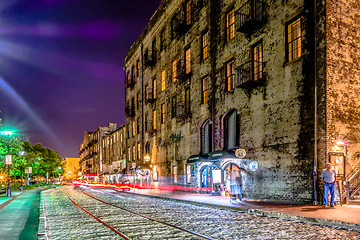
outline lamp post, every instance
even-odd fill
[[[12,162],[12,155],[10,155],[10,147],[9,140],[8,138],[7,144],[7,148],[8,152],[5,159],[6,160],[5,164],[8,165],[8,184],[7,193],[7,197],[11,197],[12,195],[11,196],[10,180],[11,182],[10,175],[10,166]],[[13,133],[12,131],[2,131],[1,130],[0,135],[6,136],[4,137],[10,138]]]
[[[39,162],[38,176],[38,187],[40,188],[41,187],[40,178],[40,164]],[[38,158],[36,159],[40,161],[41,160],[39,156]]]
[[[23,191],[23,166],[20,167],[21,175],[21,183],[20,190]],[[25,152],[24,151],[20,151],[19,154],[21,156],[23,156]]]

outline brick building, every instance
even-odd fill
[[[90,177],[96,179],[94,180],[99,180],[103,179],[103,157],[102,138],[108,133],[114,131],[117,127],[117,123],[109,123],[109,126],[105,127],[101,127],[97,128],[94,132],[85,131],[84,135],[84,139],[79,151],[80,159],[80,166],[82,174],[85,178]]]
[[[359,3],[354,0],[301,1],[297,0],[270,1],[264,0],[185,0],[181,1],[165,0],[153,16],[141,35],[128,52],[125,63],[127,150],[128,168],[149,170],[154,181],[201,187],[206,191],[217,191],[219,186],[227,185],[232,177],[231,170],[235,170],[241,174],[243,182],[242,190],[247,197],[295,200],[311,202],[317,199],[321,193],[319,174],[327,161],[332,161],[342,178],[348,178],[359,169],[359,105],[357,98],[360,92],[360,68]]]
[[[126,156],[125,152],[126,148],[125,139],[125,129],[124,125],[123,125],[113,131],[106,134],[102,139],[103,164],[103,170],[104,176],[106,181],[111,182],[119,182],[120,174],[126,170]]]

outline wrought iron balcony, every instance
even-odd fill
[[[183,21],[178,21],[175,23],[174,30],[180,35],[184,35],[191,27],[191,25],[188,25],[185,21],[185,20]]]
[[[156,128],[155,130],[153,121],[149,121],[151,120],[145,122],[145,132],[149,133],[153,133],[156,132]]]
[[[154,103],[156,100],[156,93],[155,95],[153,89],[149,89],[146,91],[145,89],[145,102],[148,103]]]
[[[133,79],[128,79],[126,82],[125,87],[128,88],[133,88],[135,85],[135,80]]]
[[[126,117],[134,117],[135,115],[135,107],[133,106],[126,106],[125,111]]]
[[[180,118],[187,118],[191,117],[190,104],[186,102],[179,102],[176,104],[176,108],[173,110],[175,114],[175,117]]]
[[[176,78],[177,80],[176,79],[176,84],[185,85],[186,85],[190,84],[192,72],[186,73],[185,67],[184,67],[180,69],[177,74]]]
[[[236,72],[235,85],[236,87],[246,89],[250,89],[255,87],[260,86],[265,84],[265,80],[263,70],[263,62],[259,62],[251,60],[243,64],[236,68]]]
[[[241,6],[236,12],[236,19],[237,25],[236,23],[237,28],[236,29],[237,31],[249,34],[253,32],[264,24],[265,20],[265,5],[263,0],[249,0]]]

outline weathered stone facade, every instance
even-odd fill
[[[114,131],[117,127],[116,123],[109,123],[109,127],[100,127],[93,132],[85,131],[84,138],[83,142],[80,148],[80,164],[81,170],[85,178],[90,174],[98,176],[97,180],[102,179],[103,173],[103,157],[102,138],[108,133]]]
[[[103,172],[106,179],[111,182],[119,181],[120,174],[126,167],[126,156],[125,152],[126,148],[125,139],[125,124],[115,130],[105,135],[102,139],[103,164]]]
[[[314,201],[314,186],[319,190],[320,186],[314,178],[314,173],[320,172],[328,159],[330,148],[336,140],[348,141],[347,154],[347,172],[354,170],[359,163],[355,158],[358,147],[358,125],[356,114],[360,109],[356,101],[359,79],[359,34],[356,30],[359,25],[359,5],[354,1],[301,1],[297,0],[269,1],[200,0],[184,1],[165,0],[129,52],[125,60],[127,117],[125,126],[128,130],[127,143],[129,167],[133,161],[137,167],[151,170],[156,179],[192,186],[201,186],[204,167],[209,166],[223,170],[232,162],[241,168],[244,194],[248,197]],[[291,28],[299,19],[301,56],[289,56]],[[246,150],[246,156],[242,159],[231,157],[214,159],[214,152],[231,152],[238,148]],[[203,127],[211,121],[211,152],[203,152],[204,138]],[[247,6],[255,6],[264,15],[253,17],[241,15]],[[230,145],[232,133],[229,126],[233,112],[236,126],[233,130],[237,132],[234,146]],[[207,154],[210,160],[205,159],[192,163],[192,169],[187,170],[191,155],[203,156]],[[204,59],[203,42],[205,33],[208,33],[208,57]],[[208,77],[208,100],[203,101],[203,82]],[[234,34],[229,27],[232,9],[235,17]],[[187,74],[186,59],[190,47],[191,69]],[[257,171],[249,171],[249,162],[259,163]],[[187,22],[188,1],[191,5],[191,24]],[[150,161],[144,162],[144,153],[150,149]],[[166,85],[163,91],[161,85],[165,70]],[[156,100],[152,92],[154,80],[156,84]],[[175,59],[177,68],[175,80],[173,68]],[[152,128],[155,109],[156,129]],[[172,97],[176,97],[175,114]],[[222,172],[221,178],[223,182],[226,174]],[[183,113],[177,114],[178,109],[183,109]],[[260,55],[262,60],[256,60]],[[344,38],[345,33],[350,37]]]

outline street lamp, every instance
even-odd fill
[[[40,178],[40,164],[39,162],[38,176],[38,187],[40,188],[41,187]],[[39,157],[36,159],[39,161],[42,159]]]
[[[7,193],[7,197],[11,197],[11,193],[10,182],[11,181],[10,176],[10,166],[12,162],[12,155],[10,155],[10,151],[9,138],[7,142],[7,146],[8,154],[6,156],[5,161],[6,159],[5,164],[8,165],[8,184]],[[6,136],[4,137],[10,138],[12,136],[13,132],[11,131],[5,130],[7,131],[2,131],[1,130],[0,135]]]

